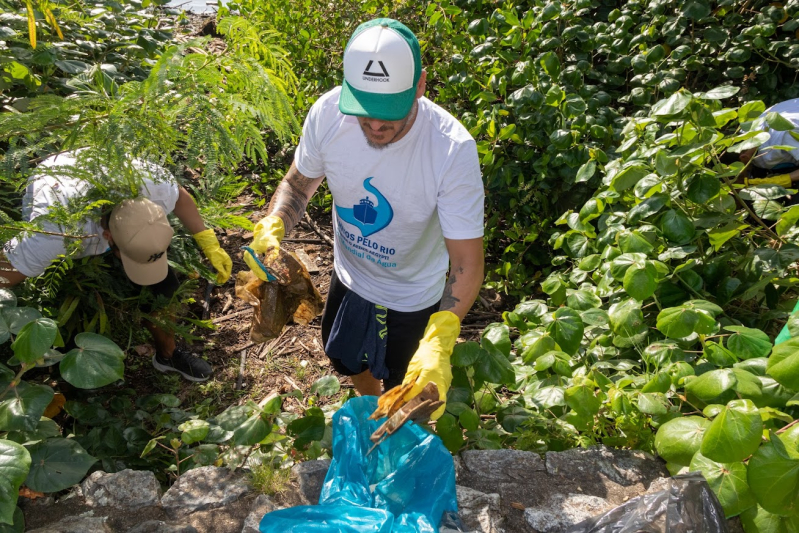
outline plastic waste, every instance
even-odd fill
[[[722,507],[700,472],[690,472],[670,479],[670,489],[633,498],[626,503],[602,515],[590,518],[571,527],[567,533],[724,533],[728,531]]]
[[[454,463],[451,455],[438,437],[412,422],[408,422],[368,453],[373,444],[369,437],[384,420],[372,421],[368,418],[377,406],[377,397],[367,396],[350,399],[333,417],[333,458],[322,488],[319,505],[295,507],[274,511],[265,515],[260,524],[261,533],[286,532],[316,532],[435,533],[446,514],[448,522],[457,510]]]
[[[251,304],[254,308],[250,337],[255,343],[277,338],[291,317],[297,324],[306,325],[322,312],[324,302],[318,291],[314,286],[306,269],[293,253],[281,249],[277,258],[268,265],[269,269],[278,279],[274,282],[266,282],[259,279],[250,271],[241,271],[237,274],[235,291],[236,296]]]

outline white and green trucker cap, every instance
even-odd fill
[[[383,120],[400,120],[407,116],[415,99],[416,87],[421,75],[421,57],[419,43],[413,32],[400,22],[387,18],[379,18],[361,24],[352,35],[345,49],[343,61],[344,77],[339,105],[342,114],[368,117]]]

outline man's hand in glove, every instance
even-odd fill
[[[202,250],[205,256],[217,271],[216,285],[223,285],[229,278],[232,271],[232,261],[228,254],[221,248],[217,239],[212,229],[207,229],[193,235],[195,240]]]
[[[434,382],[438,388],[440,400],[445,403],[452,378],[450,359],[453,349],[460,331],[460,321],[457,315],[449,311],[441,311],[431,315],[423,337],[417,350],[410,362],[402,384],[414,383],[414,385],[406,395],[405,399],[410,400],[421,392],[427,383]],[[431,415],[431,419],[437,419],[444,413],[445,405],[443,405]]]
[[[771,176],[764,178],[746,178],[744,182],[746,186],[773,184],[788,188],[792,188],[792,180],[790,174],[780,174],[782,175]]]
[[[256,254],[266,254],[262,262],[268,264],[277,257],[280,249],[280,243],[284,237],[285,231],[283,220],[277,216],[271,215],[264,218],[255,225],[254,232],[254,236],[249,248]],[[244,261],[255,275],[260,279],[264,281],[269,281],[267,275],[262,266],[258,264],[258,259],[245,250],[244,257]]]

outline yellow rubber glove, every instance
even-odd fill
[[[253,240],[249,247],[257,254],[267,254],[262,263],[267,264],[274,260],[277,256],[280,248],[280,243],[284,237],[285,231],[283,220],[277,216],[271,215],[264,218],[255,225]],[[260,279],[264,281],[268,281],[266,274],[249,253],[244,253],[244,260],[253,273]]]
[[[755,185],[772,184],[777,185],[788,188],[792,186],[792,182],[791,178],[789,174],[781,174],[783,175],[778,175],[760,179],[756,178],[745,178],[745,185]]]
[[[221,248],[212,228],[203,231],[193,235],[193,237],[217,272],[216,285],[224,284],[230,277],[232,270],[232,261],[228,254]]]
[[[455,314],[449,311],[441,311],[431,315],[423,337],[417,350],[410,362],[402,384],[414,383],[413,387],[405,396],[406,401],[418,395],[427,384],[432,381],[437,385],[441,402],[446,402],[447,396],[452,380],[450,358],[460,330],[460,320]],[[436,420],[444,413],[445,404],[433,413],[431,419]]]

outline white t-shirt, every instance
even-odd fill
[[[310,178],[326,177],[334,201],[333,220],[335,235],[334,262],[337,275],[346,286],[370,302],[403,312],[417,311],[435,304],[442,297],[449,261],[444,238],[457,240],[479,238],[483,235],[484,192],[475,141],[468,132],[454,117],[426,98],[420,98],[417,116],[411,129],[402,139],[381,149],[369,148],[356,117],[340,114],[338,107],[340,88],[335,88],[324,95],[314,104],[306,119],[301,139],[295,155],[295,164],[300,173]]]
[[[761,168],[770,169],[782,163],[799,164],[799,141],[792,136],[789,131],[778,131],[765,127],[770,134],[770,139],[758,148],[758,154],[752,163]],[[762,116],[769,112],[776,112],[795,125],[794,133],[799,133],[799,98],[782,102],[774,105],[761,115]],[[794,148],[789,151],[783,150],[767,149],[772,146],[790,146]]]
[[[89,189],[90,184],[77,178],[42,174],[31,177],[24,195],[22,213],[25,220],[30,221],[47,213],[52,205],[58,204],[66,205],[69,200],[81,196]],[[66,253],[64,237],[39,233],[30,233],[21,239],[15,238],[4,245],[3,249],[9,262],[18,271],[28,277],[40,276],[53,260]],[[168,213],[172,212],[178,199],[179,187],[171,174],[160,166],[134,159],[133,166],[141,169],[145,176],[153,176],[156,180],[145,178],[140,194],[158,204]],[[98,221],[87,219],[82,226],[82,234],[91,236],[81,241],[81,250],[71,257],[78,258],[102,254],[110,247],[102,234],[103,230]],[[50,156],[39,164],[38,169],[44,169],[62,166],[75,166],[76,160],[74,151]],[[63,229],[49,221],[41,225],[44,231],[62,233]]]

